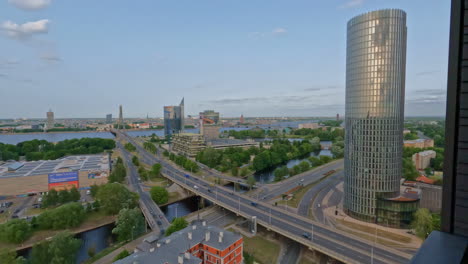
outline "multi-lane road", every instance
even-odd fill
[[[324,175],[326,173],[333,170],[337,170],[343,168],[343,160],[339,160],[323,165],[318,168],[293,177],[276,184],[271,184],[269,187],[265,186],[261,188],[260,199],[265,200],[269,200],[274,198],[296,187],[300,184],[304,186],[311,184],[320,180]]]
[[[292,214],[266,203],[259,202],[247,196],[236,193],[229,189],[221,186],[217,186],[211,187],[209,182],[191,175],[186,177],[186,172],[161,159],[147,152],[131,138],[121,133],[117,133],[129,142],[135,145],[143,161],[151,165],[157,162],[163,165],[162,173],[165,177],[196,194],[201,196],[223,207],[247,218],[254,216],[257,218],[257,223],[288,237],[302,244],[315,249],[346,263],[408,263],[412,255],[389,248],[378,244],[374,245],[373,243],[332,228],[298,215]]]

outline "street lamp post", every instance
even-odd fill
[[[175,215],[177,219],[178,216],[178,204],[176,204],[175,207]]]
[[[240,214],[240,195],[238,198],[238,210]]]
[[[374,242],[371,249],[371,264],[374,264],[374,249],[376,242],[377,230],[377,226],[375,226],[374,241]]]
[[[312,223],[311,228],[311,239],[313,242],[314,238],[314,226]]]
[[[271,226],[271,206],[269,209],[269,223]]]

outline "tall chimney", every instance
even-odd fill
[[[183,264],[184,263],[184,259],[183,256],[179,255],[178,258],[178,264]]]
[[[190,253],[189,252],[185,252],[184,255],[185,255],[185,259],[190,259]]]
[[[210,233],[208,230],[205,235],[205,241],[209,241],[210,239]]]
[[[219,243],[222,243],[223,239],[223,232],[220,232],[219,235]]]
[[[188,232],[188,239],[191,240],[192,240],[192,232]]]

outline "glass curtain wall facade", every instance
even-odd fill
[[[184,99],[182,99],[181,103],[177,106],[164,106],[164,128],[165,136],[169,136],[173,134],[183,132],[184,128]]]
[[[403,137],[406,48],[406,14],[403,10],[391,9],[370,12],[353,18],[348,22],[347,29],[346,93],[345,140],[345,183],[344,210],[351,216],[366,221],[372,222],[376,221],[377,209],[377,200],[399,196],[399,184],[402,172],[402,159]]]

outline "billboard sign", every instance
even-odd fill
[[[78,173],[77,171],[73,172],[50,173],[48,176],[49,188],[49,190],[53,189],[57,190],[57,191],[66,189],[67,190],[72,188],[73,187],[79,188],[79,183],[78,185],[79,180]]]
[[[76,171],[72,171],[74,172],[65,172],[55,173],[51,173],[48,175],[49,183],[49,184],[53,183],[57,183],[74,181],[78,181],[78,172]]]

